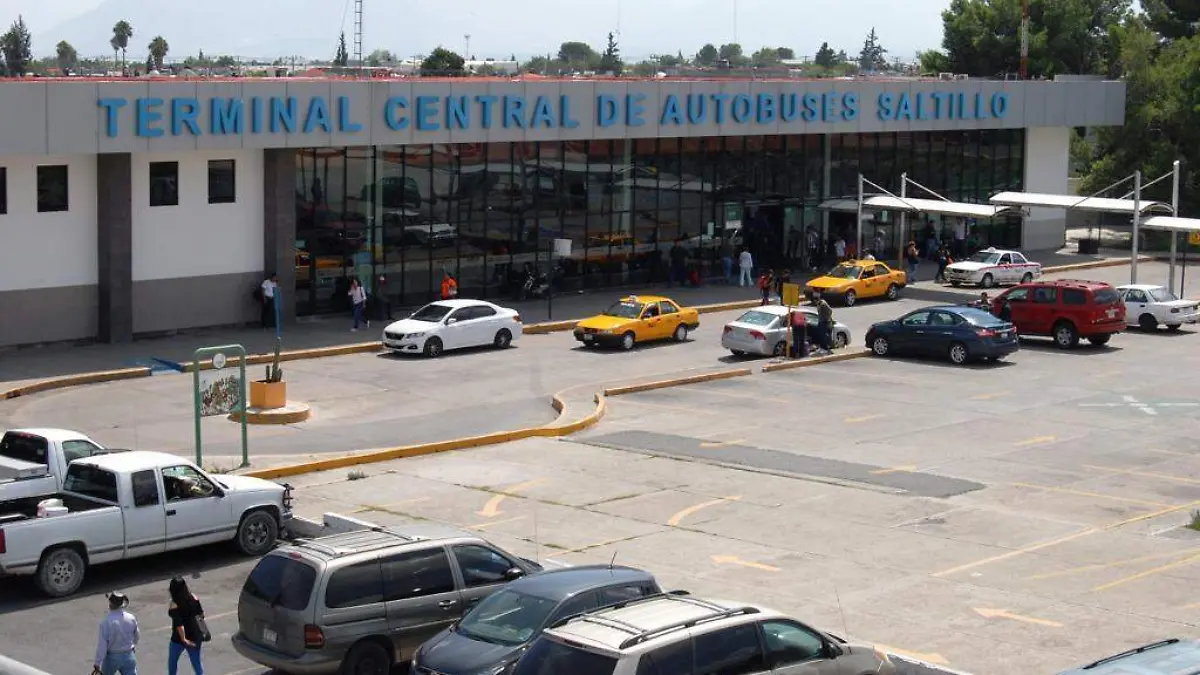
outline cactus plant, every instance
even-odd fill
[[[282,382],[283,376],[280,364],[281,338],[277,338],[272,363],[266,367],[266,376],[264,381],[270,383],[275,383]]]

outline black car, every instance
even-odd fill
[[[565,618],[636,598],[661,593],[658,585],[651,573],[623,566],[582,566],[549,571],[518,579],[479,603],[460,620],[419,647],[412,657],[410,675],[501,675],[508,672],[528,646],[544,629]]]
[[[915,310],[895,320],[873,324],[866,334],[866,345],[877,356],[884,356],[908,354],[926,356],[947,356],[952,363],[959,365],[975,360],[999,360],[1019,349],[1017,332],[1013,324],[1002,320],[983,310],[967,306],[937,306]]]

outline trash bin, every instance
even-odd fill
[[[1082,238],[1078,240],[1078,253],[1084,255],[1095,255],[1099,253],[1100,243],[1099,239],[1091,238]]]

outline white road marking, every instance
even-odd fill
[[[1135,396],[1123,395],[1122,402],[1104,403],[1089,403],[1079,404],[1080,407],[1089,408],[1121,408],[1126,407],[1141,411],[1146,415],[1157,416],[1160,408],[1172,408],[1176,407],[1183,408],[1200,407],[1200,402],[1164,402],[1151,404],[1138,400]]]

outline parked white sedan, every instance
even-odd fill
[[[788,341],[788,307],[777,305],[767,305],[751,309],[724,326],[721,345],[736,355],[753,354],[769,356],[781,356],[785,354]],[[833,343],[835,348],[846,347],[851,341],[849,327],[835,321],[833,328]],[[811,339],[818,322],[817,309],[808,307],[794,308],[805,313]]]
[[[430,357],[436,357],[449,350],[490,345],[500,349],[506,348],[522,334],[522,324],[519,314],[514,310],[480,300],[454,299],[431,303],[419,309],[407,318],[392,323],[384,329],[382,342],[386,348],[398,353],[420,353]]]
[[[954,286],[969,284],[987,288],[998,285],[1027,283],[1042,276],[1042,267],[1040,263],[1029,261],[1021,252],[989,248],[978,252],[966,260],[953,263],[946,268],[945,277]]]
[[[1156,330],[1159,325],[1166,325],[1168,330],[1178,330],[1182,324],[1194,324],[1200,321],[1200,303],[1179,298],[1165,287],[1157,285],[1133,284],[1119,286],[1118,290],[1126,306],[1126,321],[1129,326],[1137,326],[1147,331]]]

